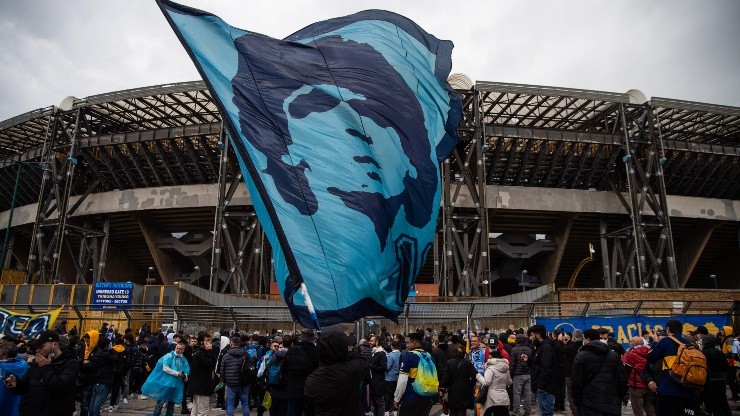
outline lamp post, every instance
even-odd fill
[[[148,285],[152,283],[153,283],[154,280],[155,279],[150,277],[151,271],[153,270],[153,266],[149,266],[146,280],[146,284]]]
[[[521,273],[521,279],[522,293],[523,293],[526,291],[525,288],[524,276],[529,272],[526,270],[522,270]]]
[[[708,277],[713,280],[715,290],[716,289],[718,289],[717,276],[713,274]]]

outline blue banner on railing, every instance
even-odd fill
[[[549,332],[558,329],[571,333],[574,329],[605,328],[615,334],[615,339],[625,347],[629,347],[630,338],[641,335],[643,329],[651,329],[660,330],[665,329],[665,325],[668,320],[674,319],[678,320],[684,324],[683,332],[687,333],[694,330],[701,325],[705,326],[710,334],[716,335],[724,325],[730,325],[730,319],[728,315],[715,314],[711,315],[687,315],[672,317],[655,317],[642,315],[607,317],[600,316],[586,317],[561,317],[557,318],[535,317],[535,322],[544,326]]]
[[[129,282],[98,282],[93,285],[92,304],[94,308],[100,308],[104,309],[113,308],[118,308],[131,305],[133,294],[133,283]]]

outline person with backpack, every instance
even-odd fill
[[[271,397],[270,416],[287,416],[288,408],[288,399],[287,384],[284,377],[283,370],[286,355],[288,350],[293,345],[293,337],[287,335],[281,339],[279,348],[274,348],[274,344],[281,337],[277,336],[273,342],[273,352],[264,369],[264,376],[266,387]]]
[[[243,416],[248,416],[250,412],[249,403],[249,384],[243,379],[243,370],[245,363],[252,361],[252,369],[255,365],[245,349],[240,347],[241,342],[241,338],[237,336],[232,336],[230,347],[221,360],[221,366],[220,373],[225,385],[225,401],[227,416],[234,416],[235,408],[237,402],[241,404]]]
[[[431,355],[422,349],[423,334],[418,332],[409,334],[406,346],[409,352],[401,357],[400,373],[394,397],[393,409],[399,409],[399,416],[429,416],[432,405],[432,397],[438,396],[438,381],[436,368]]]
[[[666,324],[667,335],[655,344],[648,354],[647,359],[648,363],[661,363],[661,369],[657,381],[656,414],[660,416],[667,415],[679,415],[694,416],[700,414],[698,389],[689,387],[684,383],[677,381],[685,377],[680,368],[689,368],[683,365],[691,355],[692,364],[699,368],[703,364],[704,372],[706,378],[706,361],[700,363],[696,352],[704,356],[696,347],[689,344],[681,335],[683,324],[678,320],[669,320]],[[679,351],[684,354],[679,357]],[[685,351],[691,351],[688,355]],[[703,386],[704,382],[698,383]]]
[[[630,341],[630,347],[621,358],[623,362],[628,375],[627,380],[628,393],[634,416],[655,416],[654,400],[656,395],[648,388],[649,378],[646,374],[647,356],[650,348],[645,345],[642,337],[635,336]]]
[[[108,408],[108,412],[112,412],[117,409],[119,396],[123,387],[124,379],[128,370],[128,354],[124,345],[124,338],[118,337],[113,340],[113,346],[111,350],[114,358],[113,365],[113,381],[111,385],[111,395],[110,404]]]
[[[214,385],[213,372],[217,358],[217,350],[213,348],[210,334],[203,332],[199,332],[197,336],[197,344],[192,350],[192,354],[191,371],[188,386],[188,395],[193,396],[192,416],[206,416],[210,410],[210,397],[214,391]]]
[[[574,359],[571,376],[574,400],[579,413],[583,415],[603,416],[617,416],[621,415],[622,400],[627,392],[627,385],[626,374],[620,356],[605,343],[600,341],[599,332],[595,329],[588,329],[583,332],[584,343]]]

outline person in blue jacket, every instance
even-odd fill
[[[680,385],[671,378],[668,370],[678,351],[679,345],[677,341],[689,345],[688,341],[683,338],[682,333],[683,324],[676,320],[669,320],[666,324],[667,335],[654,345],[648,354],[647,361],[652,364],[661,362],[661,370],[657,377],[657,390],[656,411],[657,415],[681,415],[692,416],[699,415],[699,398],[697,390],[686,388]]]
[[[16,358],[17,349],[16,345],[12,342],[0,340],[0,379],[4,380],[12,374],[18,379],[22,379],[29,367],[25,360]],[[4,384],[0,389],[0,408],[10,416],[19,416],[19,407],[22,396],[11,392]]]

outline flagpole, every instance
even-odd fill
[[[321,336],[321,328],[319,323],[318,318],[316,313],[306,286],[304,282],[301,282],[300,288],[300,292],[303,296],[311,318],[314,323],[316,327],[318,337]]]

